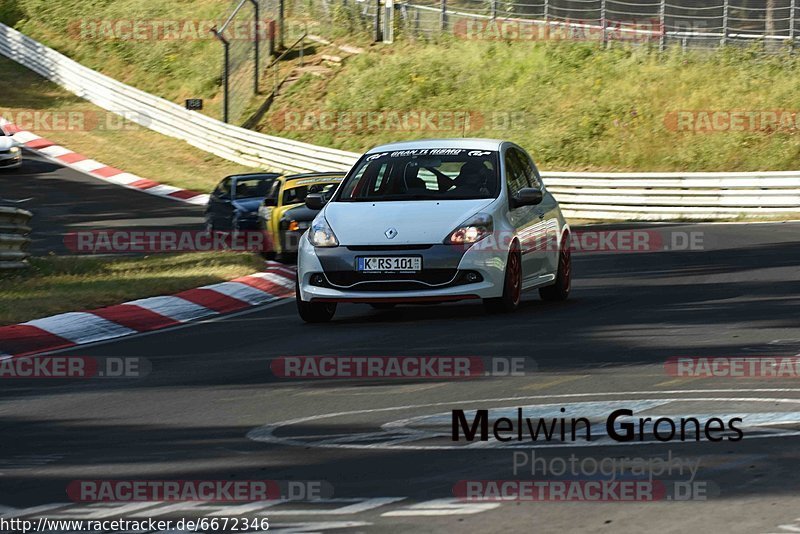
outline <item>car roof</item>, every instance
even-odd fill
[[[234,180],[254,178],[261,178],[268,179],[270,178],[275,179],[281,176],[281,173],[265,172],[261,172],[257,173],[251,173],[231,175],[225,178],[230,178]]]
[[[287,174],[285,178],[288,180],[302,178],[322,177],[320,178],[338,176],[343,176],[347,173],[340,171],[326,171],[324,172],[317,172],[303,173],[288,175]]]
[[[367,154],[389,151],[400,150],[414,150],[427,149],[454,148],[499,151],[501,145],[504,141],[496,139],[470,138],[451,138],[447,139],[429,139],[398,142],[376,146],[368,151]]]
[[[290,186],[294,185],[293,182],[298,182],[304,180],[317,183],[329,181],[331,182],[336,181],[341,181],[346,173],[340,172],[322,172],[318,173],[308,173],[293,175],[282,177],[283,186]]]

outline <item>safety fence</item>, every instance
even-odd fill
[[[0,206],[0,272],[28,267],[27,259],[29,255],[27,248],[30,243],[30,235],[31,231],[30,222],[33,215],[30,211],[17,208]]]
[[[543,172],[544,181],[568,217],[636,220],[709,219],[748,217],[796,216],[800,211],[800,172],[716,173],[595,173]],[[346,171],[355,163],[357,154],[263,134],[229,125],[131,87],[82,66],[59,53],[0,23],[0,53],[22,64],[79,96],[109,111],[119,114],[157,132],[184,140],[192,145],[226,159],[250,166],[289,172],[327,171]]]
[[[383,21],[375,39],[391,40],[391,34],[396,31],[411,37],[433,37],[440,34],[452,34],[459,38],[479,40],[539,40],[622,41],[653,44],[663,48],[675,44],[685,47],[712,48],[722,45],[761,42],[768,48],[776,48],[785,42],[795,42],[800,26],[800,7],[795,0],[524,0],[416,0],[408,1],[372,0],[283,0],[292,4],[290,12],[297,16],[307,15],[324,26],[341,25],[348,15],[360,14],[365,28],[372,27],[378,17],[397,19]]]

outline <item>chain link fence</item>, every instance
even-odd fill
[[[261,92],[261,76],[271,61],[275,51],[276,36],[274,16],[278,5],[278,0],[233,0],[229,17],[223,23],[212,30],[222,46],[223,56],[221,77],[224,95],[223,118],[225,122],[237,124],[243,119],[253,103],[253,98]]]
[[[393,30],[399,34],[413,38],[432,38],[442,34],[451,34],[460,38],[480,40],[567,40],[624,41],[655,44],[662,48],[676,44],[686,47],[713,48],[723,45],[762,42],[769,49],[797,40],[800,26],[800,0],[646,0],[642,1],[624,0],[420,0],[394,2],[390,0],[285,0],[287,14],[312,20],[322,32],[331,35],[356,30],[370,32],[377,39],[384,38]]]

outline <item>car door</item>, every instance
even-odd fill
[[[283,181],[282,179],[277,179],[272,185],[262,204],[263,227],[267,234],[268,239],[274,251],[280,252],[280,239],[277,222],[276,213],[280,199]]]
[[[526,205],[509,210],[509,219],[515,230],[520,243],[522,257],[523,285],[531,284],[544,274],[547,267],[546,248],[542,242],[545,231],[544,216],[541,215],[540,206],[536,205]],[[519,148],[510,145],[506,150],[504,156],[504,163],[509,200],[522,189],[532,186],[524,155]]]
[[[232,177],[227,177],[220,182],[217,187],[210,196],[207,212],[207,217],[213,228],[220,230],[230,228],[230,219],[232,212],[231,190],[232,184]]]
[[[544,185],[537,167],[528,153],[519,147],[517,153],[523,165],[523,171],[533,187],[542,191],[542,202],[535,207],[535,215],[545,223],[543,228],[538,231],[544,246],[544,264],[543,274],[556,273],[558,265],[558,249],[560,232],[558,214],[558,205],[554,197],[549,193]]]

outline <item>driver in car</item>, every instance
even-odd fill
[[[456,178],[452,179],[435,169],[430,169],[437,175],[437,179],[440,191],[454,193],[458,196],[479,196],[484,197],[490,195],[489,186],[489,180],[492,179],[492,171],[486,167],[484,163],[476,160],[467,162],[462,165]]]

